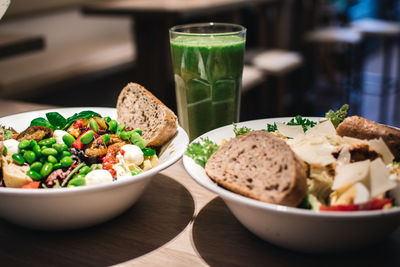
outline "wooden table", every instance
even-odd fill
[[[6,58],[24,53],[31,52],[37,50],[43,49],[45,45],[45,42],[42,36],[22,35],[17,35],[5,34],[1,33],[0,36],[0,59]]]
[[[137,47],[137,82],[141,84],[151,91],[168,106],[174,109],[175,105],[175,99],[169,42],[169,30],[172,26],[201,18],[210,21],[224,20],[226,22],[237,22],[236,11],[243,7],[259,5],[261,9],[264,5],[281,2],[278,0],[137,0],[133,1],[125,0],[118,0],[114,1],[98,2],[85,5],[82,10],[85,14],[96,15],[123,16],[129,16],[133,18],[132,31]]]
[[[21,228],[0,219],[0,266],[107,266],[111,265],[128,266],[308,266],[400,266],[400,229],[383,242],[367,249],[344,254],[324,255],[302,254],[279,248],[259,239],[243,227],[235,218],[221,199],[194,182],[186,172],[181,160],[156,176],[137,203],[119,217],[100,225],[81,230],[58,232],[37,231]],[[14,102],[16,109],[9,105],[6,114],[37,109],[39,105]],[[5,115],[4,110],[0,109],[0,116]],[[0,100],[0,105],[6,102]]]

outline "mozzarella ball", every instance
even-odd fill
[[[100,169],[96,170],[94,170],[88,173],[85,177],[86,185],[97,185],[105,183],[108,183],[113,181],[113,177],[112,177],[111,173],[106,170]]]
[[[10,154],[18,153],[19,152],[18,150],[18,146],[19,142],[17,140],[13,139],[8,139],[3,142],[4,145],[7,149],[7,153]]]
[[[53,137],[57,140],[55,141],[59,144],[64,144],[63,140],[62,139],[63,136],[69,133],[65,132],[67,131],[59,130],[55,130],[53,134]]]
[[[130,144],[128,144],[121,147],[121,154],[123,155],[124,159],[127,164],[132,163],[138,166],[138,165],[142,164],[143,160],[144,160],[144,156],[142,151],[138,146]]]

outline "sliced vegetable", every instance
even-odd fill
[[[38,189],[40,184],[40,182],[36,181],[32,182],[26,184],[21,187],[21,188],[26,189]]]
[[[385,198],[383,199],[374,199],[366,203],[358,204],[338,205],[329,206],[325,206],[321,205],[320,207],[320,211],[354,211],[373,210],[377,210],[382,209],[387,205],[391,205],[394,199],[390,198]]]
[[[325,117],[331,120],[332,124],[336,127],[345,119],[348,113],[349,106],[348,104],[344,104],[340,109],[335,112],[331,109],[326,113]]]

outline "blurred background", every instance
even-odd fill
[[[119,92],[129,82],[140,83],[152,92],[176,112],[175,93],[169,51],[168,28],[174,25],[196,22],[229,22],[243,25],[248,29],[243,83],[241,121],[268,117],[301,115],[320,116],[330,109],[337,109],[346,103],[350,103],[350,112],[383,123],[400,126],[400,66],[400,1],[396,0],[229,0],[99,0],[13,0],[0,23],[0,99],[20,101],[59,106],[115,106]]]

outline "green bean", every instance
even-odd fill
[[[41,174],[33,170],[28,170],[27,173],[27,175],[33,179],[33,180],[38,181],[42,179],[43,178]]]
[[[52,155],[49,155],[47,159],[47,161],[53,164],[59,163],[58,162],[57,158]]]
[[[82,167],[82,168],[79,173],[80,174],[81,174],[85,175],[91,171],[91,168],[89,166],[86,166]]]
[[[104,143],[107,145],[110,141],[110,135],[108,134],[104,134],[103,137]]]
[[[89,122],[89,126],[94,132],[98,132],[99,128],[99,126],[96,120],[92,118],[92,120],[91,118]]]
[[[64,167],[68,167],[73,163],[73,159],[71,157],[67,156],[65,157],[63,157],[60,162],[63,168]]]
[[[108,128],[110,131],[115,132],[116,132],[117,128],[118,128],[118,124],[116,120],[112,120],[108,122],[109,127]]]
[[[24,152],[23,156],[26,161],[30,164],[32,164],[36,159],[37,158],[35,153],[32,151],[28,150]]]
[[[25,163],[25,160],[22,155],[15,153],[12,156],[13,159],[17,164],[22,165]]]
[[[41,168],[42,170],[43,164],[41,162],[37,161],[33,163],[30,165],[30,170],[37,171],[35,172],[40,172]]]
[[[29,147],[30,146],[30,142],[32,141],[28,140],[23,140],[18,144],[18,148],[21,149],[25,149]]]
[[[65,144],[69,147],[71,147],[73,143],[74,143],[76,139],[70,134],[68,134],[70,133],[63,135],[62,139]]]
[[[46,146],[48,147],[56,143],[56,139],[54,137],[50,137],[52,138],[45,139],[38,142],[38,144],[42,146]]]
[[[79,169],[83,167],[84,165],[85,167],[85,163],[82,163],[80,164],[71,171],[69,175],[65,178],[61,186],[65,186],[74,174],[79,171]]]
[[[56,149],[52,148],[46,148],[41,151],[42,155],[46,156],[53,155],[51,156],[56,156],[58,153]]]
[[[42,177],[46,177],[52,172],[53,168],[53,164],[48,162],[46,162],[43,166],[40,172],[40,174]]]

